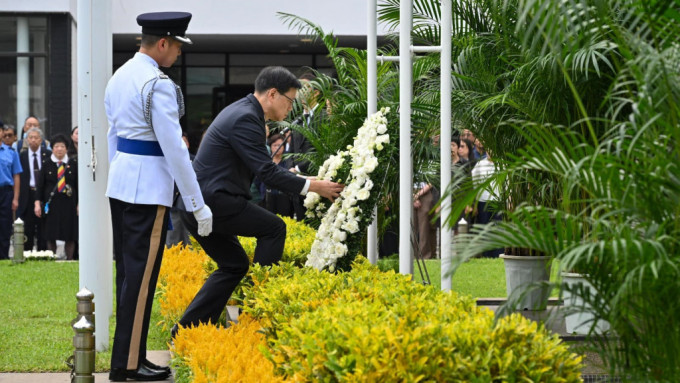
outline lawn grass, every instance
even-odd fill
[[[505,268],[502,259],[472,258],[459,266],[452,278],[452,291],[478,298],[503,298],[507,297],[506,288]],[[430,283],[436,289],[441,289],[441,262],[437,259],[425,260]],[[398,258],[394,257],[379,260],[379,267],[384,270],[399,270]],[[416,263],[414,264],[414,280],[421,283],[423,279],[428,280],[423,269],[422,274]],[[551,280],[556,282],[559,272],[559,268],[556,262],[552,263]],[[557,297],[559,291],[555,289],[550,296]]]
[[[500,298],[506,296],[505,273],[502,259],[472,259],[467,262],[463,263],[458,269],[452,279],[452,290],[462,294],[470,295],[475,298],[486,297]],[[425,260],[425,263],[430,283],[435,289],[441,289],[441,262],[437,259]],[[384,270],[391,269],[398,272],[398,258],[389,258],[379,260],[379,266]],[[423,279],[427,280],[424,269],[422,273],[415,262],[414,265],[413,273],[415,281],[422,283]]]
[[[28,372],[69,371],[64,361],[73,353],[72,341],[74,333],[71,327],[71,321],[77,316],[75,295],[78,291],[78,262],[29,261],[16,266],[10,261],[0,261],[0,284],[3,290],[0,296],[0,372]],[[160,321],[159,306],[155,302],[152,314],[147,345],[149,350],[167,349],[168,332],[155,325]],[[110,350],[97,353],[96,371],[105,371],[110,368]],[[115,316],[110,319],[109,337],[112,342],[115,323]]]

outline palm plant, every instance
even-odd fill
[[[497,225],[475,228],[471,234],[458,237],[456,248],[461,261],[489,248],[521,248],[556,256],[563,268],[585,273],[596,291],[595,295],[581,288],[573,292],[595,311],[594,329],[599,319],[610,322],[613,336],[598,338],[597,347],[613,373],[621,373],[634,380],[677,381],[680,375],[680,331],[676,318],[680,318],[680,304],[676,298],[680,290],[680,259],[678,253],[680,194],[679,153],[680,127],[679,49],[680,14],[677,1],[609,0],[460,0],[453,2],[454,93],[452,103],[457,123],[474,130],[493,152],[501,171],[475,189],[459,179],[452,186],[458,193],[451,217],[455,217],[475,199],[476,192],[494,183],[504,186],[500,198],[506,219]],[[414,36],[437,45],[439,10],[438,1],[415,0]],[[385,0],[380,13],[383,20],[398,26],[398,0]]]
[[[357,130],[362,124],[367,114],[367,51],[359,49],[338,46],[338,39],[318,25],[307,19],[287,13],[279,13],[280,18],[292,29],[301,34],[323,43],[334,66],[336,76],[332,77],[318,72],[311,84],[319,95],[317,100],[320,104],[329,106],[329,113],[312,127],[291,127],[298,130],[310,141],[315,151],[304,156],[312,165],[312,173],[317,168],[331,155],[351,144]],[[439,108],[438,104],[439,92],[433,92],[429,85],[432,77],[432,73],[438,71],[439,58],[429,56],[418,60],[414,66],[413,75],[416,86],[429,91],[418,93],[412,104],[412,116],[413,126],[412,135],[414,164],[413,169],[419,180],[437,184],[438,163],[432,161],[436,149],[432,145],[431,137],[437,132]],[[389,106],[393,111],[388,117],[389,124],[388,129],[393,147],[398,147],[399,133],[398,111],[399,101],[398,66],[391,62],[380,62],[377,69],[378,109]],[[378,206],[381,222],[386,223],[382,216],[386,208],[398,214],[397,198],[398,192],[399,168],[391,165],[381,177],[380,193],[383,197]],[[395,49],[390,43],[379,49],[378,55],[394,55]],[[397,164],[399,155],[398,151],[392,151],[390,163]]]
[[[572,119],[569,124],[551,125],[551,120],[519,119],[504,121],[502,126],[519,137],[524,144],[516,153],[506,153],[502,170],[494,180],[498,183],[519,179],[534,189],[542,189],[538,181],[548,179],[554,203],[525,203],[505,211],[508,220],[497,225],[477,228],[469,235],[460,236],[456,248],[462,260],[481,250],[499,247],[522,247],[554,255],[565,269],[576,270],[586,275],[596,293],[580,288],[570,292],[580,296],[595,315],[591,331],[601,319],[610,322],[612,333],[593,340],[611,371],[635,381],[677,381],[680,376],[680,302],[676,299],[680,289],[679,219],[680,181],[680,87],[678,83],[680,48],[675,40],[680,28],[677,8],[667,1],[527,1],[518,2],[516,36],[526,54],[554,62],[568,89]],[[590,68],[580,76],[574,65]],[[593,100],[590,86],[600,86],[592,90],[602,98]]]

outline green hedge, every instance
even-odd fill
[[[580,382],[581,357],[571,353],[558,337],[536,323],[515,314],[495,322],[493,313],[487,309],[477,307],[473,299],[452,293],[445,293],[411,282],[408,277],[391,272],[383,273],[360,258],[351,271],[334,274],[283,264],[270,268],[253,267],[251,285],[245,292],[246,311],[262,322],[268,341],[268,350],[263,350],[278,372],[296,381],[376,381],[442,381],[489,382],[493,381],[524,382]]]

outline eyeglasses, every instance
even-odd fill
[[[291,105],[294,103],[294,99],[291,98],[283,93],[277,91],[278,93],[284,97],[289,101],[290,101]]]

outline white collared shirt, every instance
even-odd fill
[[[37,159],[38,165],[38,171],[41,170],[41,163],[42,165],[41,156],[41,146],[39,146],[37,151],[33,152],[29,146],[28,153],[28,157],[30,176],[30,180],[29,187],[36,187],[36,183],[34,169],[34,164],[33,157],[35,153]]]

